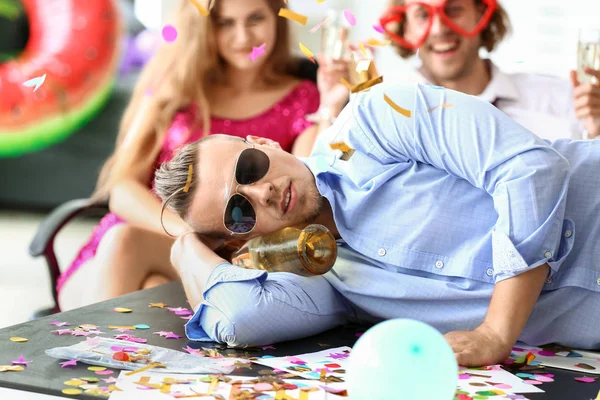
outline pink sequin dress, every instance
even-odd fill
[[[233,120],[229,119],[211,118],[211,133],[219,133],[242,137],[253,135],[270,138],[278,142],[284,150],[290,151],[297,136],[313,124],[304,117],[317,111],[319,104],[319,93],[315,84],[311,81],[302,81],[270,109],[256,116],[247,119]],[[173,157],[176,150],[188,143],[198,140],[202,136],[201,128],[193,132],[189,129],[195,119],[191,108],[180,112],[175,115],[173,121],[166,134],[165,139],[157,160],[157,166]],[[68,278],[86,261],[94,257],[101,239],[110,228],[125,221],[114,213],[109,213],[101,219],[99,223],[94,229],[89,240],[81,249],[69,268],[59,276],[56,287],[59,292]]]

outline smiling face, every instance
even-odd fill
[[[266,0],[220,0],[216,11],[215,22],[215,33],[216,43],[219,55],[226,61],[228,65],[238,69],[254,69],[262,66],[274,49],[277,36],[277,17],[269,6]],[[259,47],[265,43],[264,54],[259,57],[253,62],[249,57],[255,47]]]
[[[428,37],[419,49],[419,56],[423,62],[423,66],[435,80],[440,81],[455,80],[468,76],[474,68],[479,58],[479,49],[482,45],[481,35],[477,35],[472,38],[462,36],[455,32],[442,21],[437,13],[433,18],[431,27]],[[426,3],[434,6],[444,3],[438,0],[406,0],[407,8],[404,36],[409,42],[417,42],[419,38],[423,36],[430,16],[426,8],[418,5],[417,3]],[[468,31],[472,31],[476,27],[482,16],[483,10],[475,4],[475,0],[448,0],[444,7],[446,15],[457,25]]]
[[[224,226],[223,219],[228,199],[235,193],[242,195],[251,203],[256,215],[256,227],[248,234],[235,236],[247,239],[276,231],[291,226],[313,221],[320,214],[322,207],[322,198],[317,189],[312,172],[296,157],[271,144],[250,144],[236,137],[224,136],[203,142],[199,145],[194,178],[196,185],[186,221],[198,232],[221,237],[231,237],[231,233]],[[253,148],[265,153],[269,159],[269,168],[265,176],[251,185],[238,185],[233,178],[236,170],[236,162],[243,150]]]

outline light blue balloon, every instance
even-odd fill
[[[425,323],[407,319],[391,319],[376,325],[363,334],[356,343],[349,357],[346,378],[350,400],[394,400],[399,399],[422,400],[452,400],[456,393],[458,381],[458,366],[453,351],[441,333]]]

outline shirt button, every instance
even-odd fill
[[[379,256],[385,256],[386,254],[386,250],[384,248],[380,248],[378,251]]]
[[[598,278],[597,281],[596,281],[599,286],[600,284],[600,278]]]
[[[486,271],[486,274],[489,276],[493,276],[493,270],[492,268],[488,268]]]
[[[567,230],[567,232],[566,230],[564,236],[568,238],[572,236],[572,232],[571,230]]]
[[[544,255],[546,258],[550,258],[552,257],[552,253],[549,251],[548,251],[544,253]]]
[[[442,261],[436,261],[435,266],[438,270],[439,269],[443,268],[444,264]]]
[[[545,282],[547,284],[551,284],[552,282],[552,278],[547,278]]]

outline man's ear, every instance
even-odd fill
[[[279,143],[273,140],[266,138],[250,135],[246,136],[246,140],[250,143],[254,144],[263,145],[274,148],[281,149],[281,147]]]

